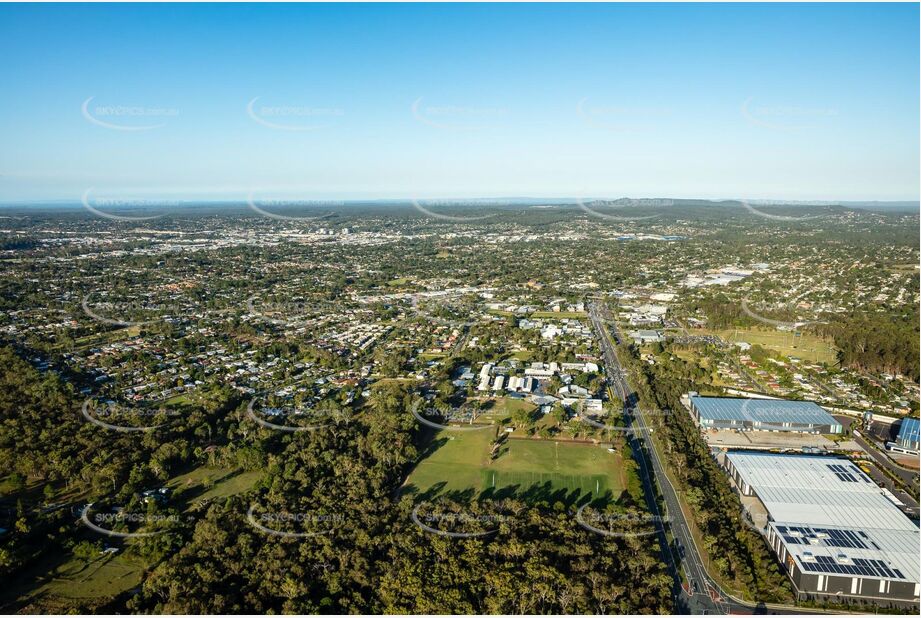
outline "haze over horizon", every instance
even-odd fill
[[[915,201],[919,199],[919,120],[918,5],[659,5],[477,6],[236,5],[211,8],[192,5],[0,6],[0,51],[18,62],[0,64],[0,76],[9,94],[0,101],[0,202],[80,201],[87,190],[112,198],[244,200],[248,193],[307,199],[454,199],[583,196],[804,201]]]

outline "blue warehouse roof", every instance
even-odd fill
[[[919,420],[914,418],[905,418],[902,422],[897,439],[901,442],[912,442],[917,443],[919,440]]]
[[[798,401],[691,396],[690,400],[702,419],[717,421],[745,421],[767,425],[779,425],[783,423],[791,423],[799,425],[821,425],[840,426],[839,422],[814,402]]]

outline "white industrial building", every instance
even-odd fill
[[[757,497],[763,504],[769,520],[763,532],[792,580],[800,598],[831,601],[862,600],[885,606],[918,606],[921,591],[919,529],[896,505],[892,494],[878,486],[848,459],[825,456],[780,455],[771,453],[729,452],[726,456],[726,468],[743,495]]]

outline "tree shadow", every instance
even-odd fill
[[[449,442],[449,437],[440,437],[431,440],[425,445],[419,455],[419,461],[421,461],[435,453],[436,451]]]
[[[602,507],[614,501],[614,493],[607,489],[603,494],[596,496],[591,492],[585,492],[580,489],[555,488],[550,480],[542,483],[535,483],[525,486],[518,484],[507,485],[499,488],[489,488],[481,491],[478,497],[479,500],[493,500],[518,499],[529,504],[552,506],[559,502],[569,508],[590,504],[598,507]]]
[[[181,485],[173,489],[174,497],[179,499],[186,509],[191,508],[194,504],[196,499],[213,489],[219,484],[229,480],[244,473],[244,468],[238,468],[227,473],[208,482],[202,481],[190,486],[185,486]]]

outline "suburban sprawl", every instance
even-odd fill
[[[919,259],[917,211],[672,200],[431,205],[368,202],[306,207],[250,202],[146,207],[143,211],[50,207],[0,210],[0,572],[4,613],[678,613],[917,612],[919,608]]]

